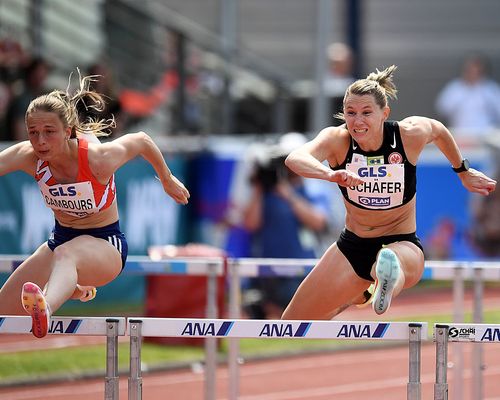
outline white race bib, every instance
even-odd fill
[[[94,195],[91,183],[89,182],[82,182],[71,184],[60,184],[49,186],[40,180],[38,183],[45,203],[48,207],[54,210],[62,211],[68,214],[78,217],[84,217],[99,211],[95,203]]]
[[[346,169],[355,173],[361,177],[364,181],[362,184],[347,188],[348,198],[353,202],[369,209],[385,209],[398,206],[403,203],[404,187],[404,164],[365,165],[357,163],[347,163]]]

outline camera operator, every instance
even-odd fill
[[[315,234],[327,229],[327,217],[325,212],[316,206],[307,194],[303,184],[303,178],[295,174],[284,165],[284,159],[293,149],[305,142],[304,136],[296,132],[283,135],[278,146],[269,148],[265,154],[261,154],[254,167],[254,172],[251,177],[252,193],[245,210],[243,220],[245,228],[252,234],[252,256],[262,258],[315,258]],[[252,318],[278,318],[303,278],[291,276],[292,277],[267,277],[251,279],[249,283],[250,304],[247,310]]]

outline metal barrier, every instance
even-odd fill
[[[106,336],[106,362],[105,385],[104,396],[105,400],[119,400],[118,352],[118,336],[124,336],[126,329],[126,319],[122,317],[118,318],[92,317],[52,317],[49,329],[49,334],[102,336]],[[0,316],[0,334],[32,334],[31,330],[32,320],[30,316]]]
[[[435,261],[427,260],[422,278],[424,280],[442,280],[453,281],[453,323],[460,323],[464,321],[464,280],[470,280],[474,281],[473,321],[480,324],[483,320],[483,307],[482,302],[484,281],[500,281],[500,262],[490,261]],[[306,275],[313,267],[317,261],[316,259],[233,258],[228,260],[228,271],[230,279],[229,306],[229,318],[239,318],[241,303],[240,282],[242,277],[297,276]],[[228,357],[229,373],[229,399],[237,399],[239,390],[238,374],[239,344],[238,339],[229,339]],[[474,399],[480,400],[479,393],[482,393],[482,349],[479,345],[474,347],[472,356],[474,365],[473,374]],[[455,400],[463,400],[463,353],[461,347],[457,347],[454,353],[455,360],[454,381]]]
[[[267,259],[245,258],[224,259],[223,257],[201,258],[176,258],[157,260],[152,260],[148,257],[138,257],[130,256],[123,274],[156,274],[203,275],[208,277],[206,319],[213,319],[217,317],[217,277],[224,274],[226,260],[230,279],[229,290],[229,317],[237,320],[240,316],[240,277],[273,276],[306,276],[316,263],[317,259]],[[473,321],[480,324],[483,320],[483,307],[482,302],[484,281],[500,281],[500,262],[472,261],[427,261],[422,279],[435,280],[453,280],[453,323],[462,323],[464,318],[464,280],[474,281],[474,298]],[[239,390],[238,356],[239,350],[239,338],[229,337],[228,363],[229,373],[229,399],[237,399]],[[205,343],[206,357],[205,381],[206,399],[209,400],[215,383],[216,359],[216,339],[207,335]],[[474,399],[482,399],[482,348],[478,345],[473,348],[473,377]],[[462,349],[459,345],[454,352],[454,391],[456,400],[461,400],[463,393],[462,385],[463,357]],[[20,255],[2,255],[0,259],[0,272],[12,272],[27,256]]]
[[[434,400],[448,400],[447,374],[447,351],[449,342],[462,343],[466,342],[483,343],[500,343],[500,324],[436,324],[434,327],[434,333],[436,344],[436,379]],[[474,399],[483,399],[483,394],[482,386],[473,381],[472,395]],[[473,369],[482,369],[481,365],[477,363],[477,360],[473,360]]]
[[[131,360],[129,384],[129,400],[142,400],[142,384],[140,354],[141,336],[162,337],[258,338],[265,339],[281,338],[302,339],[364,340],[403,340],[409,342],[409,381],[407,387],[408,400],[421,400],[421,392],[420,374],[421,368],[421,340],[427,340],[427,323],[389,322],[347,321],[297,321],[275,320],[240,320],[218,319],[179,319],[157,318],[139,318],[129,320],[128,331],[131,341]],[[208,399],[215,399],[215,389],[212,393],[206,393]]]
[[[176,275],[199,276],[207,276],[207,293],[205,318],[218,318],[217,299],[217,277],[225,275],[226,257],[180,257],[157,260],[153,260],[148,257],[142,256],[129,256],[127,260],[126,266],[122,273],[125,275]],[[205,377],[206,393],[212,393],[215,389],[211,386],[215,384],[216,377],[217,353],[217,343],[215,338],[206,337],[204,342],[205,354]],[[5,272],[10,273],[22,263],[27,257],[26,255],[0,255],[0,272]]]

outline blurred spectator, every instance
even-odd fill
[[[326,97],[329,98],[329,116],[332,117],[343,110],[343,101],[345,92],[347,88],[355,79],[353,75],[353,53],[349,46],[343,43],[337,42],[330,45],[327,50],[327,54],[329,66],[329,70],[324,82],[324,88]],[[334,126],[343,123],[343,121],[335,118]]]
[[[6,117],[7,117],[7,113],[10,101],[11,101],[11,94],[10,89],[8,85],[1,81],[0,82],[0,141],[5,141],[9,140]]]
[[[242,98],[235,102],[235,116],[234,131],[239,134],[249,134],[268,133],[272,131],[272,118],[271,114],[273,110],[272,104],[262,99],[255,94],[249,92]]]
[[[488,257],[500,257],[500,193],[494,191],[488,196],[474,197],[472,203],[472,225],[470,231],[470,238],[472,243],[481,256]],[[492,177],[498,181],[500,178],[500,133],[487,137],[485,141],[492,154],[492,158],[494,161],[492,168],[494,172]]]
[[[489,257],[500,257],[500,196],[495,190],[491,195],[479,199],[474,210],[473,219],[474,219],[471,231],[472,241],[476,248],[482,256]]]
[[[23,69],[27,59],[25,52],[19,43],[11,38],[5,37],[0,40],[0,141],[11,140],[11,134],[8,129],[7,116],[9,105],[17,91],[22,88]]]
[[[177,51],[180,44],[178,42],[184,39],[178,35],[173,33],[168,36],[166,43],[165,58],[163,68],[159,78],[153,86],[146,90],[138,90],[130,88],[123,89],[120,94],[120,101],[124,110],[131,116],[138,119],[150,117],[164,106],[168,106],[171,121],[168,130],[172,133],[199,133],[202,127],[202,113],[199,103],[200,84],[198,74],[200,66],[199,55],[196,49],[191,48],[185,62],[178,59]]]
[[[20,43],[9,37],[5,37],[0,40],[0,77],[3,82],[10,84],[22,78],[22,70],[27,61],[27,56]]]
[[[332,121],[331,125],[340,125],[343,121],[334,117],[338,113],[342,111],[345,91],[350,84],[354,82],[355,78],[353,73],[354,61],[354,56],[351,48],[346,44],[339,42],[334,42],[327,47],[326,52],[326,58],[328,65],[328,69],[326,74],[323,79],[323,90],[328,103],[328,118]],[[309,130],[309,124],[312,112],[311,107],[311,98],[316,95],[316,88],[313,82],[307,81],[299,81],[294,83],[293,87],[294,97],[292,105],[291,123],[291,129],[301,132],[305,132]]]
[[[438,223],[433,229],[426,241],[426,257],[435,260],[447,260],[452,258],[452,252],[453,242],[456,231],[456,227],[453,220],[445,217],[441,220]]]
[[[472,55],[467,57],[464,63],[461,76],[449,82],[438,95],[436,103],[436,111],[447,120],[447,124],[455,134],[469,134],[482,135],[487,134],[490,130],[500,126],[500,85],[488,76],[488,61],[480,55]]]
[[[250,197],[244,213],[243,223],[246,229],[252,233],[251,256],[265,258],[315,258],[315,234],[326,229],[327,223],[326,213],[314,205],[306,192],[302,178],[290,171],[283,163],[287,154],[306,140],[300,133],[290,133],[282,136],[279,146],[269,148],[266,154],[260,154],[255,166],[251,181],[253,192]],[[303,278],[294,276],[293,271],[290,277],[270,277],[254,278],[249,281],[248,289],[244,294],[244,303],[251,318],[274,318],[279,317]]]
[[[30,60],[26,66],[24,72],[23,86],[19,93],[15,95],[9,105],[7,112],[7,136],[6,140],[17,141],[26,139],[25,122],[25,113],[31,100],[47,92],[46,81],[49,71],[49,65],[44,59],[37,57]]]
[[[127,122],[127,114],[122,107],[119,100],[119,93],[114,79],[112,70],[103,62],[98,62],[88,67],[87,71],[87,75],[91,75],[95,76],[95,80],[91,84],[91,89],[92,89],[102,94],[106,101],[105,110],[93,116],[94,118],[101,119],[115,119],[116,127],[110,132],[111,138],[121,134],[126,130]],[[92,110],[87,110],[87,113],[91,115],[93,114]]]

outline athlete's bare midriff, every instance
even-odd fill
[[[81,218],[69,215],[61,211],[53,210],[56,219],[62,226],[78,229],[100,228],[112,224],[118,220],[118,211],[116,199],[109,207],[94,214]]]
[[[350,231],[361,237],[377,237],[391,235],[412,233],[416,231],[416,195],[412,200],[400,207],[388,210],[378,210],[378,211],[362,209],[344,201],[346,209],[346,228]]]

